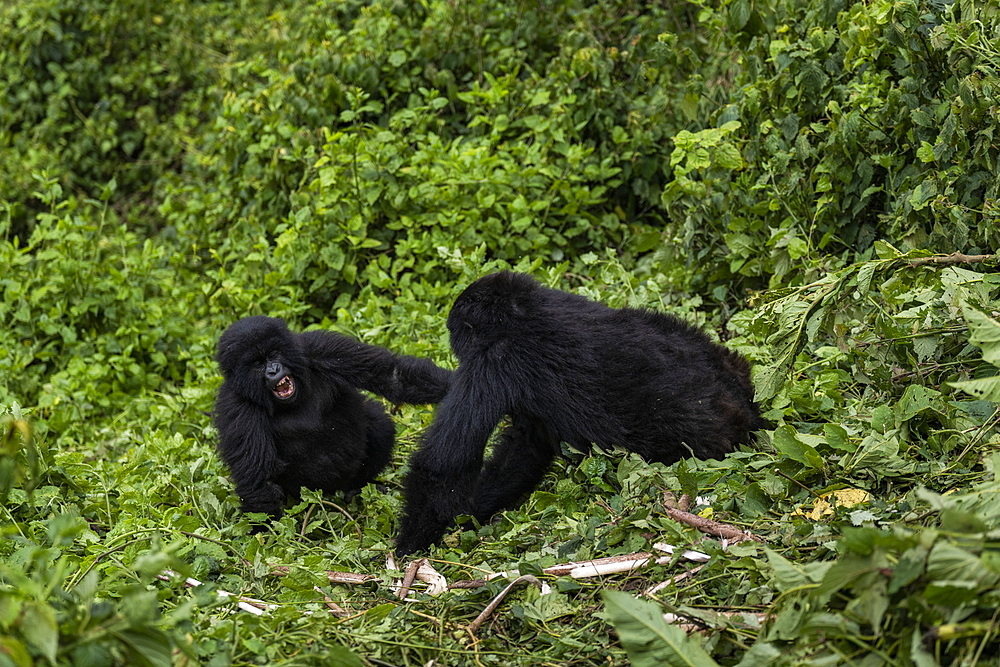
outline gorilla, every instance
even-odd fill
[[[445,397],[453,374],[426,359],[400,355],[325,330],[294,334],[281,319],[253,315],[233,323],[220,337],[216,358],[224,378],[215,403],[215,423],[220,436],[218,450],[231,475],[244,512],[262,512],[279,519],[286,497],[297,497],[301,487],[355,493],[374,478],[390,461],[396,428],[379,403],[361,395],[359,388],[381,395],[394,403],[438,403]]]
[[[755,404],[747,359],[715,342],[694,327],[665,313],[633,308],[614,309],[577,295],[544,287],[529,276],[505,271],[478,279],[457,298],[447,320],[451,346],[459,361],[450,391],[440,406],[419,450],[412,456],[404,486],[405,506],[396,543],[398,556],[427,549],[450,527],[457,514],[473,515],[482,524],[499,511],[510,507],[537,485],[564,441],[579,449],[619,446],[650,460],[669,464],[684,457],[719,458],[749,440],[751,431],[767,426]],[[484,466],[484,449],[496,426],[505,417],[509,418]]]

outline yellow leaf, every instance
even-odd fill
[[[871,495],[866,491],[858,489],[841,489],[821,495],[815,502],[811,510],[807,511],[802,507],[794,511],[792,515],[804,516],[813,521],[818,521],[824,516],[834,514],[834,506],[849,507],[868,502]]]

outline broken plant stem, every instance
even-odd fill
[[[414,580],[416,578],[417,572],[422,563],[426,562],[426,559],[416,559],[409,564],[405,572],[401,585],[397,592],[397,597],[400,599],[405,599]]]
[[[544,595],[548,592],[548,586],[544,584],[535,577],[531,575],[523,575],[514,580],[499,593],[476,618],[469,624],[468,630],[473,636],[481,626],[490,616],[496,608],[513,588],[526,583],[530,583],[536,585]]]
[[[344,618],[348,617],[352,614],[341,607],[328,596],[326,594],[322,589],[317,586],[314,586],[314,590],[322,595],[325,601],[326,606],[330,608],[331,614],[339,618]]]
[[[279,605],[270,604],[260,600],[243,596],[223,590],[217,590],[218,597],[223,598],[235,598],[239,608],[259,616],[269,610],[278,608]],[[156,578],[165,581],[169,581],[173,578],[180,578],[179,574],[171,570],[163,570]],[[203,585],[203,582],[193,578],[188,577],[183,580],[186,587],[193,588]]]
[[[673,584],[675,584],[693,576],[705,567],[705,565],[700,565],[694,568],[648,588],[643,593],[644,596],[650,597],[654,597],[656,593]]]
[[[964,263],[977,263],[986,261],[996,256],[991,254],[972,255],[968,255],[958,252],[947,255],[937,255],[929,257],[917,258],[909,260],[909,266],[916,267],[926,265],[948,265]]]
[[[717,522],[683,510],[664,507],[666,514],[671,518],[679,522],[684,523],[712,536],[738,542],[751,540],[761,542],[765,541],[758,536],[730,525]]]

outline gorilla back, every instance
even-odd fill
[[[620,446],[653,461],[671,463],[685,456],[720,457],[748,440],[751,431],[764,426],[754,400],[747,360],[713,341],[697,329],[669,315],[641,309],[613,309],[574,294],[546,288],[527,275],[503,272],[477,280],[458,297],[448,317],[451,345],[460,362],[450,391],[425,437],[424,445],[412,458],[406,484],[406,509],[397,543],[397,554],[425,548],[442,535],[457,514],[471,514],[481,521],[510,506],[539,482],[563,440],[578,448]],[[490,434],[506,414],[511,423],[501,434],[490,460],[483,465],[483,452]]]
[[[372,480],[389,462],[394,441],[395,427],[380,404],[363,396],[357,388],[373,391],[395,402],[426,403],[441,401],[450,383],[450,373],[427,360],[400,355],[329,332],[292,333],[281,319],[258,317],[247,317],[230,326],[219,340],[217,359],[224,377],[215,405],[215,420],[220,435],[219,452],[229,469],[245,512],[263,512],[279,518],[286,496],[296,497],[303,486],[328,491],[356,491]]]

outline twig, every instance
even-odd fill
[[[664,510],[669,517],[679,522],[692,526],[705,533],[728,540],[738,542],[751,540],[760,542],[764,542],[763,538],[732,526],[711,520],[686,511],[665,507]]]
[[[278,608],[279,605],[270,604],[260,600],[243,596],[223,590],[217,590],[217,596],[224,598],[235,598],[239,608],[259,616],[269,610]],[[171,578],[180,578],[179,574],[171,570],[163,570],[156,578],[165,581],[170,581]],[[192,588],[203,585],[203,583],[196,579],[189,577],[184,579],[185,586]]]
[[[657,593],[672,584],[675,584],[693,576],[705,567],[705,565],[701,565],[648,588],[643,592],[643,596],[652,597]]]
[[[331,583],[346,584],[362,584],[378,578],[375,575],[333,571],[325,571],[325,574]],[[290,571],[290,567],[286,566],[274,566],[270,574],[273,576],[286,576]]]
[[[565,563],[545,568],[541,571],[546,575],[559,576],[569,575],[574,578],[586,578],[630,571],[647,565],[654,556],[649,551],[575,562]],[[708,561],[710,556],[700,552],[685,549],[682,553],[684,559],[700,562]],[[486,581],[503,577],[517,577],[520,573],[516,570],[490,574],[486,577]],[[676,548],[672,545],[661,543],[656,543],[653,548],[672,555]],[[670,556],[655,559],[657,564],[665,564],[672,560]],[[465,587],[466,582],[456,582],[464,585],[454,587]]]
[[[427,559],[417,559],[410,563],[405,572],[404,577],[400,586],[396,593],[399,599],[405,599],[421,565]]]
[[[691,506],[691,498],[689,494],[683,494],[679,500],[674,492],[670,490],[665,490],[663,493],[665,506],[672,509],[679,509],[683,511],[689,511]]]
[[[307,526],[308,528],[308,523],[313,511],[317,505],[311,504],[306,512],[302,522],[302,526],[300,530],[300,536],[305,537]]]
[[[500,603],[514,587],[526,583],[530,583],[538,586],[543,595],[547,592],[548,586],[544,584],[535,577],[531,575],[523,575],[513,581],[498,594],[476,618],[468,625],[468,631],[473,635],[490,616]]]
[[[324,597],[325,603],[330,609],[332,615],[341,618],[349,617],[351,614],[336,603],[320,588],[318,586],[314,586],[314,590],[319,593]]]
[[[986,261],[996,256],[992,254],[974,255],[968,255],[958,252],[947,255],[937,255],[929,257],[917,258],[909,260],[909,266],[914,267],[931,264],[942,265],[948,265],[964,263],[976,263]]]

